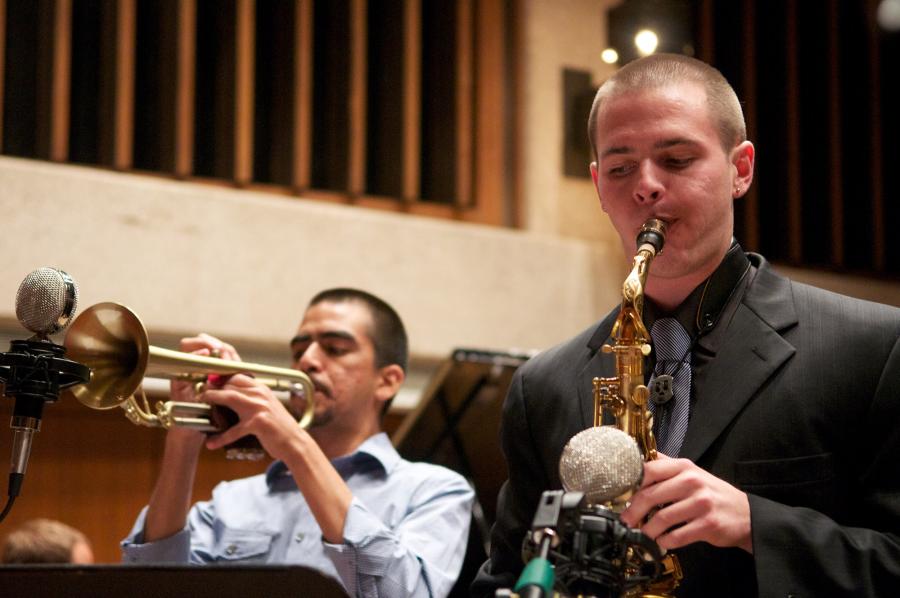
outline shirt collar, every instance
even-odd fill
[[[732,238],[732,244],[720,264],[710,277],[693,290],[689,296],[671,313],[663,313],[649,298],[645,305],[643,320],[648,330],[652,327],[653,322],[658,318],[666,316],[677,318],[691,337],[701,336],[715,327],[724,309],[741,285],[750,267],[750,263],[737,241]]]
[[[733,303],[732,299],[741,293],[746,284],[747,276],[751,263],[736,240],[732,237],[732,244],[720,264],[711,276],[692,291],[690,295],[674,310],[667,314],[660,311],[649,298],[645,301],[642,320],[648,331],[657,318],[668,316],[677,318],[691,337],[704,335],[715,327],[726,306]],[[604,326],[599,326],[586,344],[593,354],[610,338],[610,330]],[[616,310],[609,315],[615,315]]]
[[[344,477],[357,470],[362,463],[373,462],[387,474],[391,473],[402,459],[393,446],[387,434],[382,431],[365,440],[354,452],[331,460],[332,465]],[[291,474],[284,462],[276,459],[268,468],[266,472],[266,483],[271,488],[281,479],[286,477],[291,478]]]

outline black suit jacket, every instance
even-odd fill
[[[728,325],[718,352],[708,366],[707,383],[697,393],[681,455],[749,494],[754,553],[697,543],[676,551],[685,572],[678,596],[886,596],[900,593],[900,346],[900,310],[831,293],[791,281],[776,274],[760,256],[748,254],[757,271]],[[516,374],[504,405],[501,442],[509,466],[509,479],[501,489],[490,557],[473,585],[474,595],[491,595],[495,587],[512,587],[522,567],[521,545],[543,490],[561,488],[557,466],[563,447],[570,437],[593,424],[592,378],[615,375],[613,357],[589,348],[589,340],[609,337],[617,309],[595,327],[525,363]]]

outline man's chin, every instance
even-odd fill
[[[329,423],[333,420],[333,413],[329,410],[325,410],[320,412],[316,412],[313,417],[312,421],[309,427],[311,428],[316,428],[321,427]]]

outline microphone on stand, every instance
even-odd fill
[[[3,395],[16,399],[10,425],[14,432],[7,504],[0,516],[0,522],[6,517],[20,491],[31,450],[33,435],[39,431],[44,404],[58,400],[60,390],[73,385],[87,382],[90,378],[90,368],[65,358],[66,348],[52,342],[48,336],[62,330],[69,324],[77,308],[78,285],[65,271],[46,267],[31,272],[21,283],[16,296],[16,315],[22,325],[34,335],[27,340],[12,340],[8,352],[0,354],[0,380],[5,384]]]
[[[570,439],[563,450],[559,464],[560,479],[565,490],[584,493],[587,504],[618,504],[630,497],[630,493],[640,485],[643,477],[643,459],[636,441],[628,434],[612,426],[595,426],[581,431]]]
[[[612,426],[600,426],[587,429],[572,437],[563,450],[559,466],[563,491],[546,491],[541,497],[526,550],[532,552],[539,545],[540,554],[531,560],[540,564],[542,556],[553,565],[556,586],[570,595],[589,595],[604,598],[623,596],[656,577],[660,571],[660,552],[655,543],[638,529],[632,529],[621,521],[619,511],[639,486],[643,476],[643,458],[636,442],[630,435]],[[522,585],[524,571],[516,588]]]
[[[64,271],[48,267],[43,267],[29,273],[20,285],[15,299],[16,315],[23,327],[34,333],[33,339],[48,341],[48,336],[62,330],[70,323],[77,309],[78,295],[77,283]]]

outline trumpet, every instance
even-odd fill
[[[297,424],[304,429],[311,423],[314,411],[314,386],[309,377],[301,371],[190,354],[150,345],[145,327],[134,312],[119,303],[103,302],[92,306],[79,315],[70,326],[64,342],[68,358],[89,367],[92,375],[87,383],[71,387],[67,392],[89,408],[103,410],[122,407],[130,421],[137,425],[162,428],[183,427],[206,432],[220,432],[227,428],[229,418],[212,405],[192,402],[159,401],[154,412],[145,397],[139,402],[135,395],[145,377],[189,381],[202,386],[210,374],[250,374],[274,391],[287,391],[290,396],[278,398],[287,408],[293,396],[301,396],[306,402]],[[249,455],[230,455],[242,458],[255,458]]]

